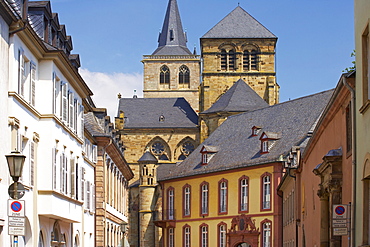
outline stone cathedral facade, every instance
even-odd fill
[[[128,236],[131,247],[152,247],[163,246],[161,219],[174,212],[163,210],[161,189],[157,182],[157,168],[161,166],[170,169],[183,160],[229,116],[279,102],[279,89],[275,75],[275,50],[277,37],[251,16],[245,10],[238,6],[200,39],[201,49],[200,55],[190,51],[187,46],[187,38],[182,26],[177,0],[169,0],[164,22],[158,41],[158,48],[150,55],[144,55],[142,62],[144,66],[143,98],[120,99],[116,121],[116,128],[125,146],[125,157],[135,176],[130,185],[129,230]],[[239,103],[232,106],[231,101]]]

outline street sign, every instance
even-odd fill
[[[20,227],[24,227],[25,225],[25,218],[23,217],[8,217],[8,224],[9,226]]]
[[[25,189],[22,183],[16,182],[18,183],[14,183],[9,186],[8,191],[9,196],[13,199],[20,199],[24,196],[25,192]],[[17,184],[17,198],[15,195],[15,184]]]
[[[337,204],[338,205],[333,205],[333,219],[347,219],[347,205],[343,205]]]
[[[8,229],[8,234],[10,235],[21,236],[25,236],[25,227],[17,227],[9,226]]]
[[[25,215],[25,202],[22,200],[8,200],[8,216],[15,217],[24,217]]]
[[[336,236],[340,236],[347,235],[348,233],[348,229],[346,228],[334,228],[333,231],[333,235]]]
[[[347,227],[347,220],[345,219],[333,219],[333,228],[342,228]]]

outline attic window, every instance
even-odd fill
[[[218,152],[217,147],[207,146],[203,146],[203,147],[200,152],[202,156],[201,165],[208,165],[209,162],[212,157]]]
[[[259,131],[261,130],[261,127],[255,126],[254,127],[253,125],[252,130],[251,136],[257,136]]]
[[[174,39],[174,33],[172,29],[170,31],[170,41],[173,41]]]
[[[163,116],[162,114],[159,118],[159,122],[164,122],[165,120],[164,114]]]
[[[269,152],[276,140],[280,139],[281,138],[281,134],[280,133],[270,132],[263,132],[260,138],[261,144],[261,152],[262,154],[267,153]]]

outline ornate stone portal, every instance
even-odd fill
[[[330,150],[323,158],[323,163],[318,165],[313,171],[315,175],[320,176],[321,179],[320,188],[317,193],[320,199],[321,207],[321,221],[320,242],[320,246],[335,247],[341,246],[341,236],[333,236],[332,229],[331,219],[331,215],[333,215],[332,209],[334,204],[341,204],[342,200],[342,175],[342,149],[336,149],[334,150]]]
[[[231,226],[231,228],[228,233],[228,246],[233,247],[243,246],[252,247],[258,247],[258,238],[260,233],[258,228],[256,228],[255,224],[255,220],[252,220],[252,218],[243,214],[241,215],[236,217],[232,219]]]

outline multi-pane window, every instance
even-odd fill
[[[23,96],[24,96],[25,90],[25,84],[27,76],[27,59],[24,54],[24,52],[21,48],[18,52],[18,93]]]
[[[31,63],[30,74],[30,104],[33,106],[35,106],[35,102],[36,86],[36,65],[33,63]]]
[[[190,88],[190,71],[188,67],[184,65],[182,65],[179,69],[179,87],[182,88]]]
[[[35,175],[34,172],[35,165],[36,151],[36,147],[35,142],[32,141],[30,144],[30,185],[33,186],[34,184],[34,179]]]
[[[262,151],[261,149],[262,153],[267,153],[269,151],[268,148],[269,143],[268,140],[263,140],[261,144],[262,146]]]
[[[184,206],[183,212],[184,216],[190,216],[190,212],[191,198],[191,189],[189,185],[186,185],[183,190],[184,197],[183,200],[183,208]]]
[[[161,88],[169,88],[170,80],[170,71],[168,67],[164,65],[160,69],[160,84]]]
[[[68,101],[68,88],[67,83],[63,82],[61,82],[61,91],[62,95],[61,100],[61,119],[66,122],[67,121],[68,113],[68,107],[67,109]]]
[[[218,230],[219,234],[218,239],[219,243],[218,246],[221,247],[226,247],[226,224],[222,224],[218,226]]]
[[[207,183],[203,183],[201,186],[201,214],[204,215],[208,214],[208,203],[209,197],[208,199],[209,191],[209,184]]]
[[[191,240],[191,231],[190,226],[186,225],[183,229],[184,233],[183,231],[184,241],[183,246],[186,247],[190,247],[191,245],[190,246]]]
[[[271,207],[271,176],[266,174],[262,178],[262,198],[263,196],[262,205],[262,209],[270,209]]]
[[[262,247],[271,247],[271,222],[264,222],[262,225]]]
[[[224,179],[219,182],[219,211],[220,213],[224,213],[227,212],[227,180],[224,180]]]
[[[200,235],[201,233],[200,239],[201,247],[208,247],[208,225],[201,225],[200,230]]]
[[[169,188],[168,191],[168,219],[172,220],[173,218],[174,220],[174,190],[173,188]]]
[[[351,103],[349,103],[349,104],[346,108],[346,144],[347,150],[345,151],[350,152],[352,149],[352,118]]]
[[[174,228],[169,228],[168,231],[168,245],[169,247],[173,247],[175,246],[174,243]]]
[[[67,183],[68,179],[67,176],[68,172],[67,165],[67,158],[65,154],[65,152],[63,152],[60,156],[60,177],[61,175],[60,182],[60,190],[63,194],[67,194]]]
[[[256,70],[257,70],[257,61],[258,57],[257,54],[257,50],[253,49],[249,50],[245,50],[243,53],[243,68],[245,71]]]
[[[244,176],[244,177],[241,178],[239,183],[240,189],[239,188],[240,194],[240,211],[248,211],[248,204],[249,186],[249,182],[248,178]]]
[[[220,54],[221,62],[221,70],[227,70],[225,71],[231,70],[235,70],[236,68],[236,55],[235,50],[232,49],[228,51],[224,49],[222,49]]]

